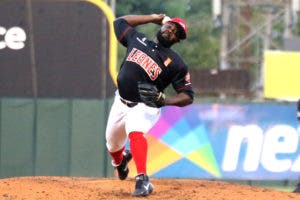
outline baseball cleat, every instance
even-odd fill
[[[125,150],[123,153],[123,159],[120,165],[116,166],[115,168],[117,172],[117,174],[120,180],[123,180],[127,178],[129,172],[128,165],[129,161],[132,159],[132,155],[129,150]]]
[[[154,188],[152,184],[149,181],[149,177],[145,174],[140,174],[136,176],[136,182],[135,189],[132,194],[132,196],[139,197],[144,197],[152,193]]]

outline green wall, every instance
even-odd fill
[[[0,101],[0,177],[25,176],[39,175],[58,176],[76,176],[99,177],[110,177],[114,175],[106,149],[105,142],[105,130],[106,122],[110,106],[112,102],[111,100],[51,99],[28,99],[2,98]]]

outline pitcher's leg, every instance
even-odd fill
[[[136,166],[137,174],[145,174],[147,173],[146,169],[147,153],[148,149],[148,145],[147,141],[142,132],[132,132],[129,134],[130,146],[131,152],[133,156],[133,160],[134,160]]]
[[[127,139],[127,135],[125,131],[125,125],[124,118],[126,114],[127,108],[124,108],[124,105],[120,103],[119,97],[117,96],[116,96],[109,115],[106,130],[106,144],[108,151],[108,152],[112,159],[112,164],[115,168],[117,172],[119,179],[123,180],[127,178],[129,171],[127,167],[128,162],[130,161],[132,157],[130,152],[129,150],[125,150],[125,146]]]
[[[133,159],[135,163],[137,171],[135,189],[132,194],[132,196],[146,196],[152,192],[154,187],[150,182],[149,178],[147,174],[147,163],[148,143],[145,137],[149,130],[151,129],[158,119],[160,115],[160,109],[156,108],[149,107],[144,104],[138,104],[127,114],[125,127],[126,131],[129,135],[130,148],[132,153]]]

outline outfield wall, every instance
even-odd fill
[[[148,171],[152,177],[174,178],[226,179],[247,180],[298,180],[300,173],[300,127],[295,115],[295,106],[290,104],[195,104],[184,108],[170,107],[164,107],[160,119],[150,131],[147,137],[149,142]],[[112,168],[105,146],[105,125],[111,101],[94,100],[20,99],[1,99],[0,106],[0,167],[1,177],[39,175],[81,176],[102,177],[113,176]],[[131,176],[135,176],[135,169],[131,161]]]
[[[69,98],[102,99],[113,96],[115,88],[112,72],[116,67],[116,40],[113,36],[112,25],[113,16],[108,17],[106,10],[101,8],[100,5],[106,5],[100,0],[98,5],[89,1],[82,0],[0,0],[0,97],[51,98]]]
[[[0,177],[42,175],[73,176],[103,177],[112,175],[112,169],[107,156],[104,137],[105,125],[110,101],[92,100],[42,99],[37,100],[31,99],[0,99]]]

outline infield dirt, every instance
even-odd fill
[[[0,199],[3,200],[101,200],[138,199],[130,196],[135,184],[134,180],[130,179],[122,181],[114,178],[102,178],[60,177],[38,176],[40,177],[21,177],[0,179]],[[152,179],[151,180],[155,188],[152,194],[143,199],[176,200],[300,200],[300,194],[275,190],[254,186],[218,181],[201,180],[179,179]]]

